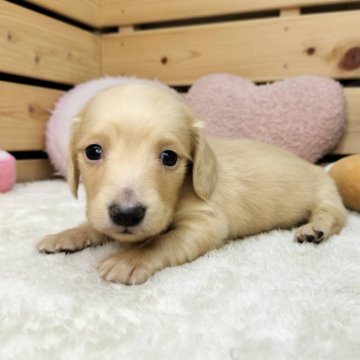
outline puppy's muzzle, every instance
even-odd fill
[[[136,226],[141,223],[141,222],[145,216],[146,210],[146,206],[138,205],[134,207],[129,207],[123,208],[116,204],[111,204],[108,209],[109,216],[113,223],[126,227]]]

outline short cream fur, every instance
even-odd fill
[[[88,246],[98,245],[110,239],[126,244],[126,249],[112,255],[100,262],[98,266],[100,273],[106,280],[130,284],[143,283],[154,273],[164,267],[179,265],[192,260],[222,245],[228,239],[248,236],[277,228],[288,228],[299,225],[295,238],[299,241],[319,242],[340,231],[345,222],[346,212],[333,181],[321,168],[308,163],[289,153],[274,146],[249,140],[208,140],[204,137],[201,123],[180,98],[171,91],[145,84],[128,84],[110,88],[101,92],[87,104],[74,124],[70,151],[71,155],[68,179],[75,196],[81,175],[87,195],[87,223],[61,233],[48,236],[38,244],[39,251],[49,253],[80,250]],[[128,230],[114,224],[109,217],[108,207],[115,202],[122,206],[133,206],[138,203],[146,204],[146,214],[142,222]],[[85,148],[92,144],[100,144],[104,154],[100,161],[89,161],[85,155]],[[161,164],[159,157],[164,150],[172,150],[179,156],[175,166],[167,167]]]

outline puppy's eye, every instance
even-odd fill
[[[172,167],[173,166],[177,163],[178,156],[177,155],[174,151],[170,150],[165,150],[160,154],[160,158],[161,162],[164,166]]]
[[[90,144],[85,150],[85,154],[88,159],[94,161],[100,160],[102,157],[102,155],[103,151],[101,146],[97,144]]]

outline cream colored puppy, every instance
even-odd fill
[[[87,196],[87,223],[61,233],[48,236],[38,244],[39,251],[47,253],[81,250],[88,246],[98,245],[109,239],[133,245],[106,258],[98,266],[101,276],[107,280],[129,284],[143,283],[154,273],[164,267],[179,265],[192,260],[220,246],[228,239],[233,239],[263,232],[276,228],[288,228],[301,225],[295,232],[295,239],[299,242],[319,242],[340,231],[345,222],[346,212],[333,181],[322,169],[310,164],[287,152],[274,146],[250,140],[206,140],[200,123],[178,95],[169,90],[146,84],[129,84],[110,88],[100,93],[88,103],[74,124],[70,150],[71,154],[68,178],[72,191],[76,197],[80,174],[83,181]]]

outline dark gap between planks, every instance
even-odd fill
[[[97,28],[91,26],[86,24],[79,21],[58,13],[54,11],[49,10],[37,5],[28,2],[23,0],[6,0],[6,1],[20,6],[25,8],[47,16],[60,21],[87,31],[93,32],[97,31]],[[77,1],[79,0],[75,0],[73,1]]]
[[[46,152],[42,151],[9,151],[9,153],[13,155],[17,160],[29,160],[48,159],[48,156]]]

